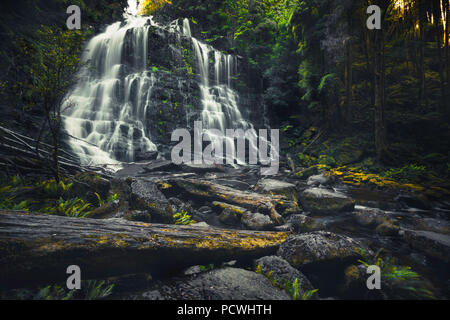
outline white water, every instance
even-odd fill
[[[117,164],[121,161],[133,161],[137,151],[155,151],[156,147],[146,133],[146,123],[152,119],[146,119],[147,110],[152,89],[158,79],[147,68],[149,26],[162,28],[190,38],[200,73],[200,88],[203,109],[201,113],[204,129],[217,129],[221,132],[220,137],[224,138],[226,129],[249,129],[253,126],[244,120],[238,106],[238,95],[231,87],[236,68],[236,58],[222,53],[210,46],[192,37],[189,22],[186,18],[181,31],[177,21],[173,22],[166,27],[161,27],[149,17],[132,16],[128,15],[125,22],[117,22],[107,27],[105,32],[89,40],[81,60],[87,64],[78,74],[79,80],[72,92],[68,95],[64,107],[64,125],[69,134],[74,137],[70,141],[71,147],[80,157],[83,164]],[[124,49],[128,42],[132,46],[132,58],[123,57]],[[210,65],[214,67],[210,71]]]
[[[226,129],[241,129],[245,130],[253,128],[252,124],[246,121],[243,117],[238,106],[238,94],[231,86],[233,77],[237,68],[236,63],[236,57],[225,54],[202,42],[192,37],[192,42],[200,73],[200,86],[203,109],[202,114],[202,120],[204,131],[208,129],[218,129],[222,134],[209,134],[210,141],[224,141],[234,146],[235,140],[226,137]],[[188,19],[184,19],[183,24],[183,32],[185,36],[191,37],[191,31]],[[210,71],[210,66],[214,61],[214,69]],[[257,148],[253,144],[249,147]],[[213,80],[212,84],[210,80]]]
[[[151,18],[137,17],[130,18],[125,23],[117,22],[107,27],[106,31],[90,40],[86,47],[81,60],[88,64],[80,71],[78,83],[66,99],[64,117],[65,127],[69,134],[79,139],[71,139],[71,146],[81,159],[83,164],[116,164],[118,156],[123,161],[133,161],[136,149],[144,152],[156,150],[155,146],[145,134],[145,118],[148,101],[155,80],[154,75],[147,70],[147,40],[149,27],[152,23]],[[124,66],[122,54],[126,39],[131,42],[134,52],[130,65]],[[126,74],[128,69],[133,71]]]

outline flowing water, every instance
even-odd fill
[[[226,129],[249,129],[253,126],[244,119],[239,108],[239,95],[231,88],[237,67],[236,57],[225,54],[192,37],[189,21],[184,19],[181,28],[176,20],[167,26],[160,26],[149,17],[127,15],[125,22],[117,22],[107,27],[106,31],[89,40],[81,60],[86,64],[78,74],[78,82],[68,96],[64,106],[64,120],[65,128],[71,137],[70,144],[84,164],[114,164],[134,161],[137,152],[155,151],[156,147],[149,135],[147,113],[153,87],[158,80],[148,66],[148,40],[150,27],[163,28],[167,31],[177,33],[178,38],[182,36],[189,38],[196,58],[202,108],[201,115],[204,129],[217,129],[211,140],[224,138]],[[132,54],[132,59],[124,57],[125,46]]]

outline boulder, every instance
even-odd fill
[[[402,230],[401,234],[406,242],[413,248],[425,254],[425,255],[433,257],[448,263],[450,262],[450,236],[434,232],[426,231]]]
[[[322,215],[343,212],[348,212],[354,210],[355,202],[343,194],[335,191],[315,187],[304,190],[299,196],[301,204],[306,212],[308,211],[314,214]]]
[[[261,214],[262,213],[255,213],[247,211],[242,214],[241,223],[246,227],[251,230],[269,230],[273,229],[274,225],[273,221],[271,220],[269,216]]]
[[[236,227],[240,225],[240,219],[234,211],[228,208],[226,210],[225,208],[219,216],[219,221],[225,225],[230,226]]]
[[[173,214],[174,214],[172,206],[162,192],[160,191],[155,183],[151,181],[140,179],[135,179],[131,184],[131,194],[130,205],[131,209],[143,211],[147,211],[151,214],[153,222],[170,223],[173,221]]]
[[[322,174],[310,176],[307,180],[307,185],[310,186],[316,186],[325,185],[328,183],[329,179],[330,178],[326,177],[322,172]]]
[[[175,164],[171,161],[170,160],[158,159],[160,160],[156,160],[152,161],[144,166],[143,169],[147,173],[164,171],[179,171],[181,167]]]
[[[188,277],[173,280],[159,285],[157,290],[164,299],[187,300],[290,300],[289,295],[285,292],[274,287],[266,277],[261,274],[238,268],[227,267],[206,272],[193,274]],[[151,291],[155,291],[153,287]],[[143,298],[144,292],[141,296]]]
[[[291,225],[291,228],[294,232],[299,233],[315,231],[319,230],[324,229],[325,226],[314,218],[307,216],[303,214],[294,214],[290,216],[289,217],[286,222]]]
[[[294,184],[278,180],[272,179],[260,179],[255,187],[255,191],[268,194],[275,194],[284,195],[292,199],[292,195],[295,194],[296,190],[296,186]]]
[[[300,291],[301,296],[305,291],[313,290],[314,289],[312,285],[305,275],[298,270],[294,268],[285,260],[277,256],[266,256],[261,258],[254,261],[254,268],[260,267],[262,273],[266,275],[270,272],[270,278],[275,281],[279,286],[284,287],[286,281],[291,285],[297,279],[300,286]]]
[[[363,244],[349,237],[324,231],[318,231],[314,232],[291,236],[279,247],[277,255],[288,261],[291,265],[297,268],[311,264],[317,264],[331,262],[338,260],[355,260],[359,257],[356,251],[360,248],[364,248],[368,252]]]

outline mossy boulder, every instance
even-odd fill
[[[297,278],[299,285],[299,291],[300,295],[307,291],[315,289],[307,277],[300,271],[291,266],[287,261],[277,256],[266,256],[261,258],[254,261],[254,266],[255,270],[259,269],[262,274],[266,275],[270,275],[270,279],[275,282],[277,286],[284,287],[287,281],[288,285],[292,285]]]
[[[255,213],[247,211],[245,212],[244,212],[241,219],[241,223],[246,227],[251,230],[271,230],[274,226],[274,224],[270,217],[266,215],[264,215],[260,213]]]
[[[278,250],[277,255],[289,262],[293,266],[297,268],[308,265],[315,264],[320,264],[334,262],[337,260],[357,260],[359,256],[357,252],[361,248],[366,248],[363,244],[349,237],[325,231],[317,231],[298,235],[292,235],[282,244]]]

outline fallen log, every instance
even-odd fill
[[[175,186],[182,192],[186,193],[191,197],[197,197],[201,199],[207,199],[211,201],[215,201],[224,202],[246,208],[253,212],[259,212],[265,214],[270,215],[272,221],[278,224],[282,224],[283,219],[279,212],[292,214],[300,210],[298,204],[281,195],[270,195],[238,190],[209,181],[196,179],[168,179],[168,188]]]
[[[22,212],[0,211],[0,285],[9,288],[29,287],[33,285],[52,283],[67,280],[66,268],[71,265],[78,265],[81,269],[82,279],[103,279],[107,277],[127,274],[148,273],[155,277],[172,274],[192,265],[216,264],[226,261],[251,259],[275,253],[278,247],[288,237],[287,233],[277,232],[238,231],[205,227],[153,224],[134,222],[117,219],[98,220],[94,219],[82,219]]]

